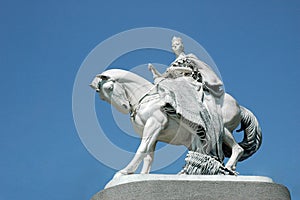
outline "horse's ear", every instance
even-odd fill
[[[103,80],[109,80],[110,78],[110,77],[102,74],[99,74],[95,76]]]

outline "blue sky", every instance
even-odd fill
[[[1,81],[0,88],[1,94],[0,103],[1,107],[0,118],[1,125],[0,156],[0,199],[50,199],[87,199],[103,188],[116,171],[99,162],[86,150],[79,137],[73,121],[72,108],[72,92],[76,74],[87,55],[102,41],[120,32],[139,27],[164,27],[184,33],[194,39],[202,45],[214,60],[220,71],[227,91],[235,97],[239,103],[252,110],[259,119],[263,132],[263,143],[261,148],[254,156],[238,165],[238,171],[243,175],[258,175],[271,177],[274,181],[288,187],[293,199],[300,199],[299,168],[300,161],[299,152],[299,137],[300,111],[298,104],[300,100],[299,90],[300,60],[300,2],[291,0],[247,1],[228,1],[224,2],[200,1],[164,1],[158,2],[126,1],[96,1],[92,0],[82,1],[30,1],[0,0],[0,66]],[[170,166],[152,173],[177,173],[183,165],[183,157]],[[138,139],[124,138],[119,143],[120,147],[130,145],[129,150],[134,151],[138,144]],[[153,61],[169,62],[173,59],[171,54],[163,54],[153,53]],[[122,133],[109,116],[106,123],[116,135],[112,140]],[[127,69],[140,63],[128,59],[123,59],[122,66]],[[108,114],[110,106],[96,99],[96,109],[105,109]],[[147,63],[150,59],[139,57],[141,64]]]

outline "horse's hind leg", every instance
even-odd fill
[[[235,171],[236,170],[236,166],[239,159],[243,154],[244,151],[242,147],[240,147],[238,143],[237,143],[233,137],[233,136],[230,131],[226,128],[224,128],[224,133],[225,131],[224,137],[223,139],[225,144],[232,148],[232,152],[231,156],[227,162],[225,166],[227,169]]]
[[[238,126],[241,121],[241,111],[239,106],[235,99],[230,95],[226,93],[224,97],[224,102],[222,108],[222,112],[224,127],[224,133],[223,142],[228,146],[231,148],[232,154],[225,166],[227,169],[235,171],[236,167],[236,165],[239,159],[243,154],[243,148],[239,146],[239,145],[235,140],[232,134],[232,131]]]

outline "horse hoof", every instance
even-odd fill
[[[118,171],[114,176],[113,179],[117,179],[121,177],[122,176],[126,175],[126,173],[122,171]]]
[[[229,175],[233,175],[237,176],[239,173],[235,171],[235,168],[231,167],[227,167],[225,166],[226,171],[230,172],[229,173]]]

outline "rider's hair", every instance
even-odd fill
[[[183,43],[181,38],[179,37],[173,36],[172,40],[172,44],[174,41],[181,41],[179,42]]]

